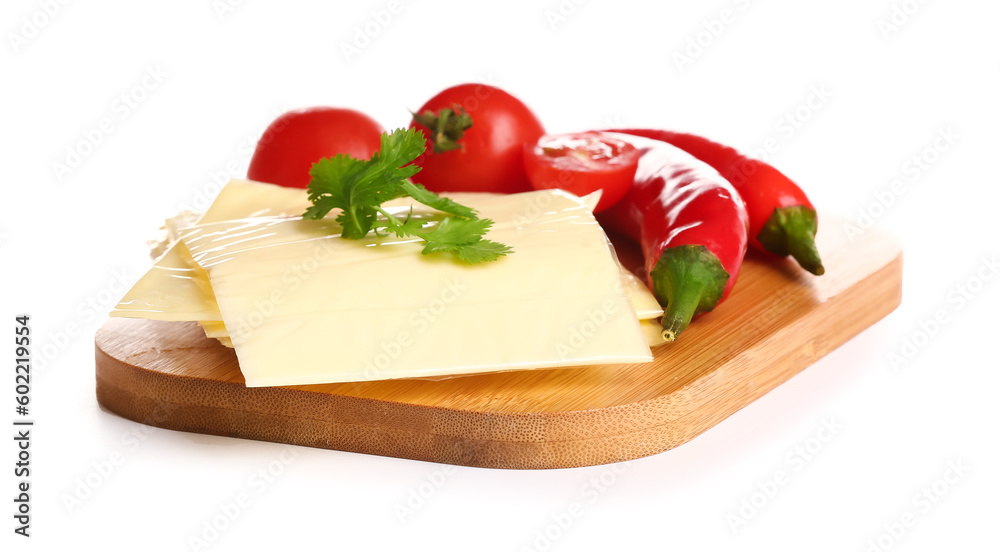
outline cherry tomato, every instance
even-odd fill
[[[247,174],[247,179],[290,187],[306,188],[310,180],[309,171],[313,163],[320,159],[342,153],[361,159],[367,159],[380,148],[381,126],[368,116],[354,110],[326,107],[316,107],[284,113],[272,122],[264,132],[251,159]]]
[[[630,143],[605,135],[599,131],[567,134],[542,136],[536,143],[525,145],[524,166],[534,189],[560,188],[580,196],[604,190],[595,212],[600,212],[612,206],[625,196],[634,180],[641,152]]]
[[[414,162],[423,168],[412,178],[434,192],[461,191],[511,193],[527,191],[531,189],[522,160],[524,143],[534,143],[545,131],[532,111],[519,100],[501,89],[483,84],[462,84],[444,90],[426,102],[415,115],[411,126],[421,129],[428,138],[426,152]]]

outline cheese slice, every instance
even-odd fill
[[[610,363],[648,362],[652,358],[629,300],[622,289],[620,272],[603,232],[582,199],[562,191],[550,190],[513,195],[457,199],[496,221],[488,237],[514,247],[514,253],[495,262],[469,266],[443,255],[423,256],[419,240],[370,237],[360,240],[339,239],[337,222],[329,218],[315,221],[292,217],[262,217],[203,224],[180,230],[181,240],[198,266],[207,272],[225,327],[233,342],[248,386],[290,385],[476,373],[503,370]],[[414,216],[423,217],[432,225],[439,214],[415,207]]]
[[[202,214],[191,210],[185,210],[172,217],[168,218],[160,229],[159,236],[155,239],[147,242],[150,252],[150,257],[155,261],[161,257],[178,238],[180,229],[193,225],[197,223]]]
[[[191,260],[187,247],[175,240],[179,233],[178,220],[190,220],[185,216],[166,223],[167,232],[160,242],[153,244],[154,252],[159,249],[165,250],[146,274],[135,283],[109,315],[117,317],[135,317],[167,321],[222,321],[206,273]],[[251,217],[302,214],[310,204],[304,190],[244,180],[232,180],[225,185],[209,208],[196,221],[200,224]]]
[[[646,286],[632,273],[621,267],[621,283],[639,322],[649,347],[661,345],[667,342],[662,336],[660,323],[654,320],[662,316],[663,310]],[[200,321],[199,323],[204,329],[207,337],[217,339],[228,347],[232,348],[233,344],[224,323],[220,321]],[[210,299],[217,309],[213,295]]]
[[[171,321],[199,321],[208,336],[231,348],[233,344],[220,312],[206,272],[194,262],[186,246],[177,241],[181,229],[196,224],[263,216],[295,215],[304,211],[310,204],[303,190],[244,180],[232,180],[224,187],[208,210],[202,214],[183,212],[165,222],[161,238],[150,243],[153,256],[157,258],[155,264],[134,286],[111,312],[112,316],[137,317]],[[662,315],[662,309],[644,283],[622,267],[621,280],[649,346],[665,344],[659,331],[659,325],[651,320]],[[449,194],[459,202],[475,201],[487,194]],[[592,208],[597,198],[588,196],[581,199]],[[534,208],[523,214],[529,216],[538,208]]]
[[[304,190],[251,181],[235,179],[227,183],[206,212],[199,217],[184,213],[167,221],[164,227],[164,237],[150,244],[157,262],[128,292],[109,315],[117,317],[134,317],[168,321],[199,321],[206,329],[206,335],[218,339],[228,346],[232,346],[206,274],[192,259],[186,245],[176,242],[180,231],[187,226],[244,218],[301,214],[310,204]],[[655,298],[642,282],[622,267],[621,272],[622,283],[639,319],[657,318],[663,314]],[[462,203],[491,196],[486,194],[456,193],[447,195]],[[520,215],[524,218],[528,218],[543,207],[535,205]],[[587,196],[581,199],[591,207],[598,197]],[[214,322],[210,334],[207,322]],[[395,204],[404,206],[409,204],[404,201]]]
[[[640,327],[648,346],[652,348],[668,343],[668,342],[663,336],[663,329],[661,323],[653,319],[644,319],[640,320]]]
[[[623,267],[620,267],[620,276],[623,286],[638,319],[643,320],[655,319],[661,317],[664,311],[654,296],[649,289],[640,279]]]

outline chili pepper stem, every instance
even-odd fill
[[[663,339],[673,342],[697,314],[711,311],[721,299],[729,276],[719,260],[702,245],[684,245],[665,249],[650,273],[652,291],[665,310],[661,323]]]
[[[683,289],[683,292],[675,295],[675,300],[669,303],[662,318],[662,338],[667,341],[674,341],[681,332],[688,326],[696,311],[702,294],[704,290],[702,285],[692,285]]]
[[[825,272],[815,242],[815,235],[817,228],[816,214],[814,210],[802,205],[776,208],[756,237],[766,250],[783,257],[790,255],[806,270],[816,275],[821,275]]]

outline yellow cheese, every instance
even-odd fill
[[[645,284],[640,279],[630,272],[622,267],[620,275],[623,286],[629,298],[631,304],[637,316],[641,320],[647,320],[661,317],[663,313],[663,309]]]
[[[641,323],[641,328],[649,346],[655,346],[667,343],[662,337],[660,323],[654,320],[662,316],[663,310],[645,284],[629,271],[621,268],[621,282],[632,307]],[[224,323],[220,321],[202,321],[198,322],[203,326],[208,337],[218,339],[225,345],[229,347],[233,346]],[[211,298],[214,306],[214,294]]]
[[[165,250],[158,258],[153,267],[140,279],[111,312],[110,316],[148,318],[153,320],[216,322],[209,337],[224,338],[227,334],[206,273],[192,261],[185,245],[176,242],[176,237],[186,222],[194,220],[188,213],[169,220],[165,226],[167,232],[162,241],[154,243],[154,251]],[[203,224],[252,217],[300,214],[310,205],[305,190],[243,180],[231,180],[221,191],[207,211],[194,222]],[[622,283],[639,319],[655,318],[662,315],[662,310],[649,290],[640,280],[623,268],[621,272]],[[490,196],[483,194],[455,193],[448,195],[460,203],[479,200]],[[527,219],[545,207],[540,205],[531,205],[519,217]],[[598,197],[586,196],[583,200],[591,207]],[[405,201],[397,201],[396,206],[409,204]],[[228,345],[228,340],[219,339]]]
[[[621,283],[620,271],[599,225],[582,200],[565,192],[548,190],[507,196],[456,198],[496,222],[488,237],[514,247],[514,253],[495,262],[472,266],[454,262],[449,256],[421,256],[419,240],[369,237],[359,241],[338,238],[338,226],[331,218],[313,222],[296,217],[266,217],[202,224],[181,230],[181,239],[199,266],[206,270],[248,386],[286,385],[448,375],[504,370],[604,363],[630,363],[651,361],[651,354]],[[436,213],[414,211],[432,222]]]
[[[637,317],[640,321],[640,326],[649,346],[657,346],[666,343],[662,336],[660,323],[654,320],[662,315],[663,310],[645,285],[635,275],[621,267],[621,282],[632,307]],[[223,322],[202,320],[200,324],[204,329],[207,337],[217,339],[228,347],[233,348],[232,341]],[[210,298],[215,309],[213,312],[217,313],[217,306],[214,302],[214,293]]]
[[[637,313],[639,318],[640,327],[647,344],[650,347],[654,347],[668,343],[663,337],[661,324],[652,317],[643,319],[643,315],[647,314],[651,311],[643,311]],[[204,329],[207,337],[217,339],[224,345],[230,348],[234,347],[233,343],[224,324],[221,321],[217,322],[198,322]]]
[[[229,337],[228,332],[223,322],[219,321],[200,321],[199,324],[204,329],[206,336],[212,338]]]
[[[168,321],[221,321],[221,317],[208,281],[207,274],[190,259],[190,253],[182,242],[175,242],[156,262],[152,268],[137,281],[110,313],[114,317],[129,317]]]
[[[663,329],[661,323],[653,319],[642,319],[640,322],[640,327],[648,346],[651,347],[656,347],[669,342],[663,337]]]
[[[186,247],[172,240],[180,230],[177,223],[188,218],[182,217],[170,221],[166,224],[167,234],[164,238],[168,243],[156,243],[153,249],[168,247],[151,269],[136,283],[111,312],[110,316],[143,318],[168,321],[222,321],[206,275],[191,259]],[[301,214],[310,204],[304,190],[244,180],[232,180],[226,184],[210,207],[198,220],[199,224],[250,217]]]
[[[311,204],[304,189],[292,188],[245,180],[231,180],[225,185],[216,198],[199,220],[199,224],[235,219],[266,216],[301,215]]]
[[[168,218],[160,229],[160,235],[154,240],[146,242],[150,250],[150,257],[155,261],[161,257],[177,239],[179,234],[180,229],[196,224],[201,214],[194,211],[186,210],[174,216]]]

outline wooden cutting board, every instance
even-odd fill
[[[97,400],[108,410],[131,420],[169,429],[470,466],[519,469],[575,467],[623,461],[662,452],[685,443],[763,395],[894,310],[901,302],[902,254],[895,239],[873,231],[851,243],[842,232],[843,222],[827,215],[817,241],[828,273],[816,278],[787,261],[749,254],[729,300],[691,325],[677,342],[657,347],[653,364],[609,365],[487,374],[440,380],[406,380],[247,389],[233,351],[206,337],[197,323],[110,319],[96,334]],[[639,259],[634,246],[616,244],[624,264],[635,265]]]

